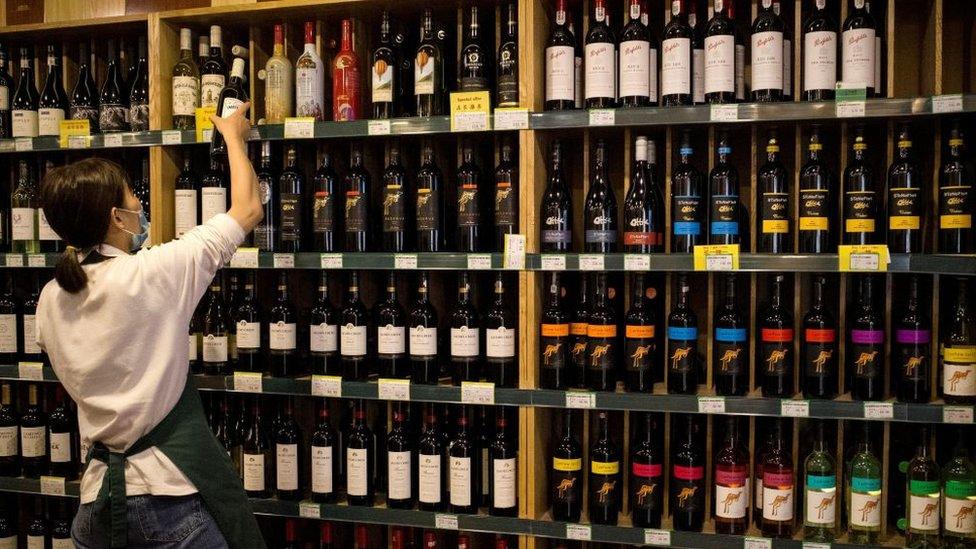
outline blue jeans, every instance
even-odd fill
[[[216,549],[228,547],[217,525],[203,504],[198,494],[184,496],[161,496],[141,495],[127,498],[127,548],[179,549],[189,548],[198,549]],[[96,502],[80,505],[72,525],[71,535],[76,547],[80,549],[106,548],[110,546],[108,523],[109,510],[107,503],[103,506]]]

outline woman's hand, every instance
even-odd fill
[[[245,102],[233,113],[229,117],[223,118],[212,114],[210,118],[216,130],[222,134],[227,142],[235,141],[242,144],[246,141],[249,135],[251,125],[247,115],[250,106],[250,102]]]

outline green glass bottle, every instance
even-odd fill
[[[824,420],[816,420],[815,428],[816,438],[813,448],[804,462],[805,493],[804,498],[804,540],[822,543],[831,543],[836,537],[837,481],[835,461],[824,436]]]
[[[929,430],[923,426],[915,455],[908,464],[906,488],[906,546],[915,548],[924,547],[934,547],[938,545],[940,518],[940,501],[941,473],[939,467],[931,457],[929,446]]]
[[[943,476],[942,507],[944,511],[943,538],[943,549],[959,549],[976,547],[976,467],[970,459],[964,440],[964,431],[959,427],[956,436],[956,443],[952,458],[943,468]]]
[[[851,461],[846,479],[846,502],[848,521],[849,544],[876,545],[880,537],[882,492],[881,481],[881,463],[871,451],[870,438],[870,424],[865,421],[863,438],[858,444],[856,453]]]

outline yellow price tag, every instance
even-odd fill
[[[59,146],[65,149],[68,145],[69,137],[78,136],[90,137],[90,121],[87,119],[82,119],[76,120],[72,119],[70,120],[62,120],[59,124]]]
[[[838,248],[839,270],[843,272],[858,271],[872,271],[879,272],[886,271],[887,267],[890,262],[890,255],[887,245],[840,245]]]
[[[195,109],[195,121],[196,141],[199,142],[207,141],[210,139],[204,135],[207,130],[213,131],[213,125],[210,116],[216,114],[216,107],[200,107]]]
[[[482,131],[490,129],[489,121],[490,107],[490,94],[487,90],[477,92],[456,92],[450,94],[451,122],[451,131]]]
[[[730,244],[728,245],[696,245],[694,248],[694,270],[699,271],[730,271],[739,269],[739,262],[740,244]]]

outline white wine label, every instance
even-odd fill
[[[462,357],[478,357],[480,350],[480,332],[479,328],[460,327],[462,328],[451,328],[450,349],[451,356]]]
[[[13,240],[34,240],[37,236],[37,229],[36,224],[37,210],[33,208],[13,207],[11,211],[11,236]]]
[[[198,360],[197,348],[198,346],[198,339],[197,334],[191,333],[188,337],[188,350],[189,360],[193,361]]]
[[[203,358],[204,362],[226,362],[228,357],[228,340],[227,336],[218,336],[211,334],[205,334],[203,337]]]
[[[976,501],[958,498],[947,497],[944,499],[945,511],[945,530],[957,533],[972,535],[976,532]]]
[[[0,314],[0,353],[16,353],[18,336],[17,321],[15,314]]]
[[[295,86],[296,100],[296,115],[300,117],[313,117],[320,121],[323,117],[324,106],[323,101],[323,88],[324,76],[322,63],[319,59],[315,68],[296,68],[296,82]]]
[[[430,356],[437,355],[437,327],[431,327],[429,328],[421,326],[409,328],[409,342],[410,354],[416,356]]]
[[[172,110],[174,116],[195,116],[195,110],[200,104],[200,82],[198,78],[190,76],[174,76],[172,84]]]
[[[269,323],[269,345],[271,350],[293,350],[297,349],[297,323],[278,322]]]
[[[368,483],[367,481],[368,471],[368,449],[347,448],[347,494],[353,496],[366,496]]]
[[[935,493],[935,497],[918,496],[913,494],[909,494],[909,529],[915,531],[930,531],[934,532],[939,530],[940,524],[939,493]]]
[[[434,69],[435,63],[433,59],[426,55],[422,56],[418,55],[414,63],[414,80],[415,78],[414,91],[415,95],[428,95],[434,93],[435,83]]]
[[[752,90],[775,89],[783,89],[783,32],[768,31],[751,34],[751,46]]]
[[[467,506],[471,505],[472,498],[471,489],[472,482],[471,457],[449,457],[449,483],[450,504],[458,506]]]
[[[438,455],[431,455],[419,454],[418,459],[419,460],[418,473],[419,500],[424,503],[439,503],[441,498],[441,457]]]
[[[46,549],[45,536],[42,535],[40,536],[27,535],[27,549]]]
[[[23,318],[24,350],[24,354],[40,354],[42,351],[36,340],[36,315],[32,314],[24,314]]]
[[[298,444],[276,444],[276,476],[277,480],[276,485],[278,490],[298,490]]]
[[[575,86],[574,48],[570,46],[554,46],[546,49],[546,67],[545,98],[548,101],[552,100],[575,101]]]
[[[849,88],[866,87],[871,88],[875,87],[875,29],[858,28],[844,31],[842,37],[842,81],[845,87]]]
[[[200,106],[216,108],[219,100],[220,92],[225,84],[225,77],[221,74],[205,74],[201,76],[201,89]]]
[[[648,41],[638,40],[621,42],[619,51],[620,63],[620,97],[638,96],[645,97],[650,95],[650,79],[648,73],[650,69],[650,50]]]
[[[872,527],[880,526],[881,521],[880,498],[880,493],[875,495],[864,493],[851,492],[850,523],[855,526]]]
[[[943,389],[945,394],[957,396],[971,396],[976,395],[976,363],[964,363],[950,362],[944,354],[943,369]]]
[[[805,503],[805,521],[814,524],[834,524],[837,502],[837,491],[827,492],[807,489]]]
[[[388,457],[388,499],[408,499],[412,496],[411,491],[411,451],[399,452],[392,451],[387,453]]]
[[[175,192],[174,220],[175,226],[175,235],[177,239],[194,228],[197,224],[197,191],[193,189],[177,189]]]
[[[50,461],[54,463],[68,463],[72,461],[71,442],[71,433],[52,433],[50,435]]]
[[[713,93],[722,92],[733,93],[735,89],[735,50],[734,37],[730,34],[705,37],[704,84],[704,93]]]
[[[51,549],[75,549],[75,546],[71,538],[52,538],[52,542]],[[0,544],[0,549],[2,549],[2,544]]]
[[[21,427],[21,456],[26,458],[41,457],[45,455],[47,449],[46,434],[46,427]]]
[[[338,349],[338,327],[335,325],[330,325],[323,323],[316,325],[310,325],[310,351],[315,352],[323,353],[330,352],[336,352]]]
[[[243,453],[243,481],[245,490],[258,492],[266,490],[265,483],[265,456],[262,454],[253,454]]]
[[[223,104],[221,114],[221,118],[226,118],[230,116],[238,110],[243,103],[240,99],[230,97],[226,97]]]
[[[512,328],[501,327],[496,329],[486,329],[486,356],[490,358],[507,358],[514,357],[516,352],[516,330]]]
[[[23,137],[36,137],[39,131],[38,124],[38,115],[37,111],[23,110],[12,110],[12,135],[14,138]]]
[[[494,500],[494,507],[503,509],[515,507],[516,503],[517,483],[517,467],[515,458],[509,459],[494,459],[492,465],[493,471],[492,496]]]
[[[3,84],[0,88],[0,110],[7,111],[5,110],[10,110],[10,87]]]
[[[722,518],[732,518],[736,519],[745,517],[746,513],[748,494],[747,496],[748,488],[743,485],[741,486],[731,487],[715,484],[715,508],[716,516]]]
[[[367,354],[367,326],[355,326],[347,324],[340,327],[340,353],[345,356],[363,356]]]
[[[0,549],[18,549],[18,539],[16,535],[0,538]]]
[[[788,521],[793,519],[793,489],[780,489],[763,486],[763,518],[768,520],[777,521]]]
[[[57,108],[40,108],[38,111],[38,136],[56,136],[60,134],[60,122],[65,119],[65,110]]]
[[[584,45],[584,72],[585,98],[609,97],[614,99],[616,78],[615,70],[616,60],[616,50],[613,43],[600,42]]]
[[[836,84],[837,42],[837,33],[830,31],[815,31],[804,34],[804,90],[834,89]]]
[[[379,354],[387,354],[389,355],[406,353],[406,328],[403,326],[398,326],[386,325],[377,327],[377,349]]]
[[[691,94],[691,64],[692,60],[691,41],[687,38],[672,38],[664,40],[662,45],[661,92],[662,96],[677,94]]]
[[[319,494],[327,494],[333,492],[333,447],[329,446],[311,446],[311,474],[312,492]]]
[[[48,222],[45,214],[42,208],[37,208],[38,218],[38,238],[43,241],[56,241],[60,239]]]
[[[18,449],[18,426],[10,426],[8,427],[0,427],[0,457],[9,457],[16,456]]]
[[[260,349],[261,344],[260,337],[260,323],[241,320],[236,324],[236,347],[239,349]]]
[[[384,61],[379,61],[373,64],[372,71],[372,103],[392,102],[393,98],[393,73],[397,68],[388,64]]]
[[[201,209],[201,219],[204,224],[218,214],[226,213],[227,209],[227,189],[222,187],[205,187],[201,189],[202,200]]]

